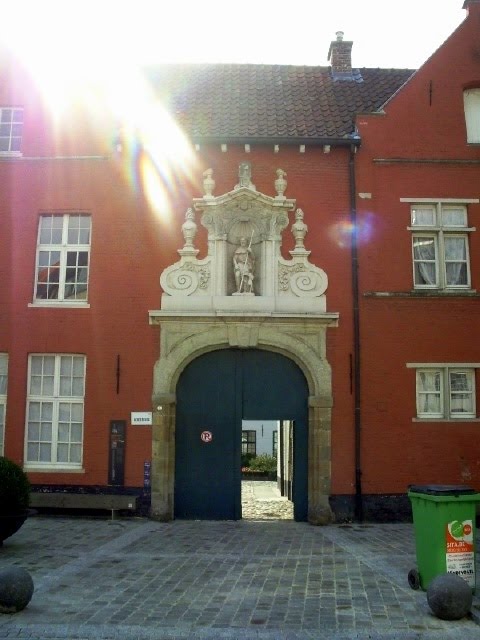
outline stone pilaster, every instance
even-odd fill
[[[331,414],[332,398],[328,396],[309,397],[309,447],[308,470],[308,521],[315,525],[325,525],[331,523],[334,518],[328,499],[330,494],[331,476]]]
[[[153,409],[152,442],[151,507],[151,517],[158,520],[165,521],[173,520],[174,514],[174,477],[175,455],[175,428],[176,406],[174,397],[155,398]]]

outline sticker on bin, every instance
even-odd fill
[[[473,534],[473,524],[472,520],[465,520],[463,521],[455,520],[446,524],[446,572],[458,575],[464,579],[473,588],[475,588],[475,564]]]

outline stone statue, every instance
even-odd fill
[[[215,187],[215,181],[213,178],[213,170],[210,168],[203,172],[204,179],[203,183],[205,194],[204,198],[210,199],[214,198],[213,191]]]
[[[239,178],[239,183],[235,186],[235,190],[236,190],[242,187],[246,187],[250,189],[255,190],[255,185],[251,181],[252,172],[251,169],[251,164],[248,162],[241,162],[239,166],[239,170],[238,174]]]
[[[247,246],[247,241],[244,237],[240,239],[240,244],[234,253],[233,258],[235,281],[237,289],[236,294],[254,294],[253,287],[255,264],[255,257],[251,248],[251,246]]]
[[[277,178],[275,181],[275,188],[277,192],[277,199],[284,199],[284,193],[287,186],[287,182],[285,178],[287,174],[284,170],[280,169],[276,169]]]

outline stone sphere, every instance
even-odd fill
[[[439,618],[445,620],[457,620],[462,618],[467,615],[471,608],[472,602],[472,589],[464,579],[454,574],[450,574],[446,573],[435,577],[430,583],[427,589],[427,600],[430,607],[434,614]]]
[[[34,591],[34,584],[31,576],[27,570],[19,567],[11,567],[0,571],[0,613],[15,613],[22,610],[27,606],[31,599]]]

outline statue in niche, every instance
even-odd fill
[[[236,287],[237,289],[236,294],[254,294],[253,287],[255,264],[255,257],[251,248],[251,240],[248,246],[246,238],[242,237],[240,240],[240,244],[235,251],[233,257],[233,263]]]

